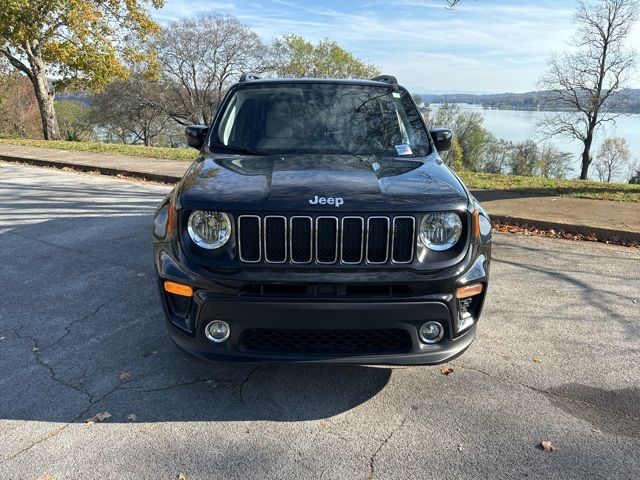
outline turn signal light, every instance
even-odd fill
[[[475,284],[459,288],[456,291],[456,297],[459,299],[471,297],[480,294],[483,290],[483,284]]]
[[[164,281],[164,290],[170,293],[181,296],[191,297],[193,293],[193,288],[190,286],[171,281]]]

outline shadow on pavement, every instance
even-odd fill
[[[139,421],[256,420],[294,421],[326,418],[349,410],[373,398],[389,381],[392,369],[354,366],[296,366],[208,365],[181,354],[167,337],[153,269],[151,242],[151,213],[162,197],[163,192],[102,192],[109,200],[99,205],[75,191],[67,199],[65,190],[57,186],[52,191],[18,192],[19,212],[0,209],[0,284],[7,286],[0,310],[0,362],[3,373],[0,379],[0,418],[57,422],[82,421],[104,410],[111,414],[110,422],[128,422],[132,413]],[[26,222],[16,226],[13,217]],[[81,193],[93,196],[93,189]]]
[[[640,438],[640,405],[637,401],[640,397],[640,388],[613,389],[609,390],[592,386],[574,383],[561,385],[550,389],[547,395],[551,402],[574,417],[588,422],[599,431],[609,434]]]

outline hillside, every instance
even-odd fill
[[[419,94],[426,103],[457,103],[478,104],[488,108],[523,110],[539,110],[543,109],[550,110],[560,109],[558,105],[542,106],[545,102],[545,97],[549,95],[549,91],[537,91],[539,92],[489,94],[468,94],[464,93],[444,94]],[[609,104],[614,104],[612,111],[623,113],[640,113],[640,89],[632,89],[622,95],[614,96]]]

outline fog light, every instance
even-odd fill
[[[421,341],[428,344],[433,344],[439,342],[442,338],[444,334],[444,330],[440,323],[431,321],[424,324],[420,327],[419,334]]]
[[[229,325],[225,322],[221,321],[213,321],[206,326],[205,330],[205,334],[208,339],[214,342],[219,343],[223,342],[229,338],[230,333],[230,329]]]

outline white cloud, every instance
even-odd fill
[[[511,2],[493,3],[489,0],[463,2],[454,12],[443,8],[444,0],[397,0],[392,3],[380,0],[346,3],[340,8],[289,0],[273,0],[254,3],[232,3],[200,1],[196,10],[183,0],[167,0],[169,10],[179,16],[214,10],[231,12],[268,41],[285,33],[296,33],[315,41],[328,37],[335,40],[361,58],[380,66],[384,72],[397,75],[404,84],[421,91],[440,90],[524,91],[534,89],[536,81],[544,71],[547,57],[554,51],[563,49],[573,30],[573,1]],[[638,28],[631,40],[640,46],[640,32]]]

